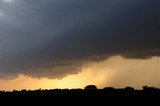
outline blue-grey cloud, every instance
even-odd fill
[[[47,0],[13,0],[13,2],[8,2],[4,0],[0,0],[0,72],[9,75],[21,74],[30,75],[34,77],[41,77],[58,78],[70,74],[77,73],[81,68],[82,64],[86,61],[101,59],[115,55],[121,55],[127,58],[146,58],[160,55],[160,20],[160,0],[99,0],[101,1],[95,0]]]

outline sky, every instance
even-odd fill
[[[147,85],[159,87],[160,77],[157,75],[160,74],[160,57],[160,19],[160,0],[91,0],[33,0],[0,0],[0,90],[27,89],[33,89],[44,88],[48,89],[57,88],[82,88],[89,84],[94,84],[101,88],[108,86],[121,87],[128,86],[132,86],[139,89],[142,85]]]

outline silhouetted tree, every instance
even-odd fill
[[[98,88],[94,85],[89,85],[84,88],[85,89],[96,89]]]
[[[143,91],[151,92],[155,92],[160,90],[159,89],[155,87],[153,87],[143,86],[142,89],[143,87]]]
[[[143,86],[142,89],[144,90],[146,90],[150,87],[146,86]]]
[[[130,92],[134,91],[134,88],[132,87],[125,87],[124,90]]]

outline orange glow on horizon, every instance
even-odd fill
[[[86,71],[85,68],[82,72],[76,75],[68,75],[68,76],[61,79],[49,79],[45,78],[41,79],[37,79],[20,74],[19,77],[13,80],[0,80],[0,90],[4,90],[8,91],[17,90],[27,89],[28,90],[43,89],[64,89],[81,88],[83,89],[86,85],[91,84],[99,85],[102,83],[99,83],[104,81],[107,77],[108,76],[104,74],[94,75],[97,73],[93,73],[92,70],[87,69]]]
[[[8,91],[25,89],[29,90],[40,89],[63,89],[68,88],[66,89],[79,88],[83,88],[87,85],[92,84],[96,85],[98,88],[102,88],[107,86],[118,87],[122,87],[131,86],[138,89],[145,85],[159,87],[160,75],[160,57],[155,57],[148,59],[126,59],[120,56],[115,56],[100,62],[90,62],[88,66],[85,68],[80,72],[78,74],[70,75],[61,79],[46,79],[48,78],[36,79],[31,77],[25,76],[21,74],[18,78],[11,80],[0,80],[0,90],[4,90]]]

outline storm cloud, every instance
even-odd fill
[[[5,76],[15,76],[18,74],[23,74],[38,78],[44,77],[51,78],[61,78],[69,74],[74,74],[79,72],[83,68],[83,64],[86,62],[104,59],[116,55],[121,55],[127,58],[133,58],[144,59],[160,55],[160,1],[158,0],[88,0],[0,0],[0,67],[1,79]]]

